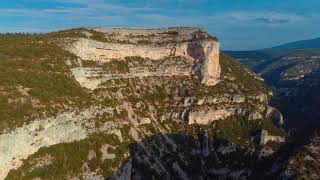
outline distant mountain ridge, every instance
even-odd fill
[[[252,70],[257,73],[261,73],[261,72],[266,66],[275,61],[281,61],[281,59],[285,57],[290,58],[295,58],[299,57],[305,59],[313,57],[318,57],[320,54],[320,37],[318,38],[310,39],[306,40],[296,41],[268,48],[249,51],[223,51],[233,57],[248,67]]]
[[[309,49],[320,48],[320,37],[318,38],[310,39],[298,41],[288,43],[277,46],[271,48],[265,49],[268,50],[288,50],[305,49]]]

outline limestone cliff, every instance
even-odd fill
[[[139,57],[144,59],[159,60],[167,59],[171,57],[182,57],[192,67],[189,72],[178,72],[173,75],[197,75],[203,83],[209,86],[216,85],[219,81],[220,74],[219,57],[219,42],[200,29],[196,28],[171,28],[169,29],[139,30],[137,29],[93,29],[93,31],[97,31],[103,34],[103,38],[99,41],[88,38],[79,38],[74,40],[67,48],[68,50],[84,60],[90,60],[102,62],[108,62],[111,60],[123,60],[128,57]],[[170,69],[168,74],[160,74],[160,76],[170,75]],[[133,75],[136,73],[130,73],[134,76],[144,76],[142,75]],[[147,72],[144,74],[153,74]],[[91,37],[89,33],[87,37]],[[162,72],[166,72],[165,68]],[[158,75],[156,73],[152,75]]]

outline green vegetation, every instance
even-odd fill
[[[110,41],[106,38],[104,33],[96,31],[92,29],[86,28],[73,28],[75,29],[71,29],[60,31],[54,32],[41,35],[40,38],[45,38],[46,40],[53,41],[59,41],[65,38],[69,39],[72,38],[89,38],[98,41],[104,42],[108,42]]]
[[[111,60],[110,62],[106,63],[102,66],[102,69],[106,71],[117,71],[117,73],[128,73],[130,72],[129,69],[127,62],[123,61],[115,60]]]
[[[240,116],[235,116],[237,117],[232,117],[225,120],[219,121],[216,122],[211,125],[211,127],[210,131],[212,131],[214,137],[225,140],[229,142],[232,142],[243,147],[253,147],[256,145],[254,141],[250,141],[251,137],[255,136],[256,135],[263,129],[267,130],[270,134],[274,135],[283,136],[285,135],[284,131],[275,126],[270,119],[260,120],[253,120],[255,121],[244,119],[244,118]]]
[[[220,58],[222,76],[226,75],[227,76],[231,75],[237,79],[235,79],[236,85],[237,83],[239,87],[243,87],[240,90],[245,94],[251,95],[268,91],[269,89],[265,83],[254,78],[253,74],[249,74],[249,70],[246,71],[244,66],[242,65],[238,62],[234,60],[230,57],[224,54],[221,54],[221,60]]]
[[[150,102],[163,102],[168,95],[167,94],[163,88],[158,86],[159,87],[156,87],[155,91],[149,92],[147,92],[144,94],[142,99],[145,101]]]
[[[109,73],[129,73],[129,67],[127,62],[123,60],[117,60],[113,59],[108,62],[102,62],[90,60],[82,60],[82,67],[96,68],[100,68],[104,71],[108,72]]]
[[[87,91],[80,87],[78,83],[71,77],[71,74],[65,62],[68,59],[75,59],[74,55],[67,52],[55,45],[47,42],[41,36],[13,34],[15,35],[0,35],[0,95],[1,93],[0,101],[1,111],[0,116],[1,130],[21,125],[30,119],[27,117],[42,115],[38,112],[56,113],[57,110],[62,110],[65,105],[71,106],[75,104],[84,105],[90,100],[90,95]]]

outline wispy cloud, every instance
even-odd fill
[[[272,12],[268,12],[263,11],[259,12],[233,12],[225,14],[225,17],[235,22],[237,22],[244,23],[242,22],[253,23],[271,24],[275,25],[276,24],[281,24],[294,23],[298,21],[300,21],[306,18],[305,16],[294,14],[284,13]]]

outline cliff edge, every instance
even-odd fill
[[[174,57],[178,57],[184,60],[189,69],[177,70],[179,67],[166,67],[157,73],[146,70],[142,70],[139,75],[133,71],[125,73],[133,75],[131,77],[152,76],[191,75],[197,75],[203,83],[209,86],[216,85],[219,81],[220,74],[219,57],[219,44],[218,40],[199,28],[177,28],[155,29],[100,29],[83,30],[83,34],[87,36],[86,38],[77,38],[67,45],[68,50],[84,60],[100,62],[109,62],[113,60],[124,60],[129,57],[138,57],[149,60],[160,61]],[[82,82],[83,78],[80,74],[86,74],[81,72],[85,71],[94,74],[89,69],[76,69],[74,71],[80,82],[89,88],[94,89],[99,84],[87,82]],[[121,77],[129,77],[123,74],[117,75]],[[107,77],[109,73],[102,73]],[[100,78],[100,82],[105,81]],[[100,38],[93,38],[98,36]]]

